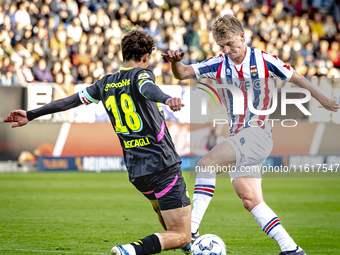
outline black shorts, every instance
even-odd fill
[[[175,209],[187,206],[191,204],[188,194],[185,182],[183,178],[182,173],[180,166],[180,162],[176,164],[156,173],[149,175],[144,176],[133,179],[131,182],[144,196],[150,200],[157,200],[160,210],[166,210]]]

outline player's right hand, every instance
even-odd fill
[[[162,53],[161,55],[165,57],[170,63],[180,62],[183,58],[185,54],[186,53],[182,51],[180,54],[178,50],[174,51],[168,50],[167,53]]]
[[[322,106],[323,107],[328,110],[331,111],[337,112],[340,107],[338,100],[335,96],[334,98],[326,98],[326,100],[325,100],[321,102],[320,102]]]
[[[184,106],[184,105],[181,101],[181,99],[179,98],[170,98],[166,100],[165,104],[169,106],[171,110],[176,111],[178,111],[182,109],[180,108]]]
[[[16,124],[12,125],[12,128],[18,127],[26,125],[29,121],[27,118],[27,116],[26,111],[22,110],[15,110],[11,112],[10,113],[5,119],[4,122],[17,122]]]

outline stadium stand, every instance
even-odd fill
[[[210,34],[211,26],[215,16],[231,13],[238,17],[244,24],[248,45],[254,46],[276,55],[308,78],[318,77],[340,78],[340,4],[333,0],[323,1],[314,0],[276,1],[252,1],[194,0],[174,1],[155,0],[151,1],[139,0],[106,0],[54,0],[13,1],[3,0],[0,9],[0,66],[2,86],[24,86],[33,81],[55,82],[61,85],[66,80],[65,92],[70,93],[70,84],[90,84],[99,79],[106,73],[112,73],[118,70],[123,60],[119,44],[121,37],[135,25],[142,26],[158,39],[158,50],[154,53],[150,67],[156,75],[158,84],[188,85],[173,78],[170,72],[168,63],[160,57],[160,53],[168,49],[175,50],[182,50],[188,53],[184,62],[188,64],[203,60],[219,53],[219,47],[214,43]]]

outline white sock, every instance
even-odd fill
[[[283,252],[284,251],[295,250],[297,246],[293,239],[289,235],[286,230],[282,226],[280,220],[274,212],[267,206],[265,202],[262,202],[250,211],[254,218],[257,223],[266,234],[277,242]]]
[[[212,172],[214,173],[210,173],[207,175],[203,175],[200,173],[197,174],[194,192],[193,199],[193,207],[191,217],[191,231],[192,233],[196,233],[198,229],[207,208],[213,196],[215,189],[216,177],[216,173]]]
[[[136,255],[136,252],[134,247],[130,244],[124,244],[126,245],[121,245],[123,249],[124,249],[131,255]]]

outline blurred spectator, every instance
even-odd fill
[[[60,61],[59,56],[59,52],[57,48],[51,48],[49,52],[47,54],[47,65],[51,68],[54,64],[55,63],[59,62]]]
[[[72,18],[72,17],[69,11],[68,11],[66,2],[65,2],[61,0],[52,0],[50,4],[50,10],[55,14],[60,17],[60,20],[58,20],[58,23],[62,21],[63,22],[68,23]]]
[[[146,32],[147,30],[151,35],[155,37],[157,41],[157,46],[162,48],[163,42],[160,31],[158,29],[158,22],[155,20],[151,20],[149,23],[148,27],[145,28]]]
[[[47,21],[47,27],[48,35],[48,39],[51,40],[51,38],[55,37],[55,33],[56,25],[57,27],[56,21],[54,17],[49,17]]]
[[[314,48],[314,49],[318,49],[320,44],[320,38],[319,34],[315,31],[314,30],[311,34],[311,43],[313,44]]]
[[[21,27],[24,28],[29,27],[31,24],[30,16],[27,10],[25,3],[21,3],[19,6],[19,9],[15,12],[15,16],[14,17],[16,25]]]
[[[73,19],[73,23],[68,25],[67,28],[66,33],[68,38],[72,38],[73,42],[78,43],[79,43],[83,32],[83,30],[81,26],[81,22],[79,18],[77,17]]]
[[[107,28],[109,27],[111,22],[109,17],[104,10],[105,9],[98,9],[96,13],[97,19],[97,25],[102,28]]]
[[[184,42],[189,48],[192,47],[196,47],[198,50],[201,46],[200,43],[200,39],[197,29],[198,31],[198,24],[194,24],[196,25],[189,26],[188,31],[184,36]]]
[[[51,70],[52,75],[54,78],[55,81],[56,79],[56,77],[58,73],[61,73],[62,65],[61,67],[61,62],[57,61],[59,62],[54,62]]]
[[[304,45],[309,42],[310,42],[311,38],[310,31],[310,27],[307,25],[305,25],[302,29],[302,30],[299,37],[300,42]]]
[[[339,42],[335,41],[334,40],[331,44],[329,52],[329,58],[332,63],[333,63],[334,67],[339,68],[340,68],[340,46]]]
[[[22,67],[22,69],[23,75],[24,75],[27,82],[34,82],[35,80],[33,74],[32,69],[34,66],[34,59],[33,57],[29,57],[24,59],[24,63]]]
[[[43,51],[41,44],[40,46],[39,42],[35,42],[33,45],[33,51],[32,55],[35,59],[37,61],[40,59],[45,57],[47,53]]]
[[[316,57],[318,60],[322,60],[326,62],[329,60],[328,49],[329,49],[329,45],[328,41],[324,40],[322,40],[321,39],[319,48],[316,52]]]
[[[301,51],[302,56],[305,58],[307,66],[308,65],[312,65],[314,61],[315,58],[314,53],[314,47],[312,43],[311,42],[307,42],[305,46]]]
[[[18,85],[17,80],[16,74],[11,71],[7,70],[4,74],[1,75],[1,85],[6,86]]]
[[[105,9],[104,9],[106,13],[110,19],[112,21],[117,19],[118,18],[117,16],[117,12],[118,8],[117,1],[115,0],[108,2],[108,7]]]
[[[43,51],[47,52],[49,49],[48,31],[47,29],[43,27],[39,27],[36,36],[33,36],[33,42],[36,43],[34,42],[40,43],[43,50]],[[43,21],[45,20],[40,20]]]
[[[335,24],[334,19],[331,15],[327,15],[329,16],[326,16],[325,21],[323,25],[323,30],[325,34],[325,38],[329,40],[331,40],[337,33],[337,29]]]
[[[259,25],[256,21],[256,19],[254,15],[250,15],[248,19],[248,22],[246,27],[250,30],[251,30],[253,34],[258,34],[259,32]]]
[[[77,67],[74,67],[72,63],[70,58],[67,58],[62,61],[62,72],[65,74],[69,74],[73,76],[75,79],[78,75],[76,68]]]
[[[104,65],[102,61],[100,60],[98,60],[95,64],[95,68],[93,72],[93,77],[97,80],[101,79],[105,74]]]
[[[324,37],[325,33],[323,26],[322,19],[322,14],[317,12],[313,15],[314,19],[310,21],[311,25],[311,31],[313,32],[317,32],[320,38]]]
[[[91,58],[89,53],[87,53],[87,48],[86,44],[81,44],[83,43],[79,44],[79,48],[78,53],[74,53],[72,57],[72,61],[76,67],[77,66],[83,64],[87,66],[89,66],[91,62]]]
[[[24,32],[23,38],[21,39],[20,43],[25,47],[27,46],[25,45],[29,42],[33,42],[32,35],[32,30],[28,29],[27,28]]]
[[[51,72],[49,68],[47,68],[46,60],[42,58],[42,59],[39,60],[38,65],[33,68],[33,72],[34,74],[35,80],[40,81],[47,82],[51,82],[53,81]]]
[[[8,17],[9,15],[10,21],[11,26],[15,25],[15,14],[17,10],[17,5],[15,3],[11,3],[11,6],[10,4],[9,9],[7,13],[6,13]]]
[[[78,5],[76,1],[72,0],[65,0],[66,4],[66,10],[68,14],[68,16],[65,22],[68,24],[77,16],[79,11],[78,9]]]
[[[90,31],[89,18],[89,13],[88,6],[84,5],[82,5],[80,9],[80,14],[79,12],[78,16],[81,22],[82,26],[83,29],[86,33]]]
[[[83,83],[83,81],[88,75],[89,77],[88,67],[86,65],[82,64],[78,66],[77,69],[78,76],[76,78],[76,83]]]
[[[60,25],[59,25],[55,35],[55,37],[51,38],[50,43],[50,47],[53,48],[57,48],[59,50],[66,48],[66,31],[61,28],[62,24]]]

